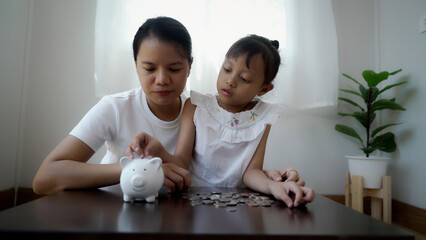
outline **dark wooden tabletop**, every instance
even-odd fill
[[[364,215],[326,198],[318,194],[313,202],[303,207],[289,209],[281,202],[276,202],[270,207],[251,207],[240,203],[230,211],[229,207],[223,208],[217,208],[211,205],[202,205],[192,206],[189,200],[183,198],[181,194],[169,194],[163,188],[155,203],[138,202],[134,203],[124,203],[119,185],[105,188],[89,190],[69,191],[64,191],[0,212],[0,238],[9,237],[27,237],[31,239],[132,239],[209,239],[343,239],[414,239],[414,236],[406,231]],[[216,192],[251,192],[247,189],[209,188],[190,188],[189,193]]]

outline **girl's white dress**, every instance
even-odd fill
[[[204,95],[191,91],[191,103],[197,106],[195,111],[193,120],[196,128],[196,134],[194,152],[190,170],[192,174],[192,186],[236,187],[240,187],[244,186],[242,179],[243,175],[255,152],[267,125],[270,125],[276,121],[279,116],[280,109],[277,105],[269,104],[257,99],[257,103],[253,109],[237,113],[232,113],[225,110],[219,106],[215,95]]]

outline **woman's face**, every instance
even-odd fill
[[[180,49],[176,47],[176,45],[160,40],[154,37],[148,37],[142,41],[137,57],[136,64],[137,72],[141,86],[147,97],[148,104],[152,110],[155,109],[165,109],[161,107],[180,106],[179,97],[183,91],[190,72],[191,65]]]

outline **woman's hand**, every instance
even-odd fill
[[[291,168],[286,168],[282,170],[263,170],[266,176],[270,179],[277,182],[288,182],[292,181],[297,183],[300,186],[305,186],[305,182],[304,180],[298,173],[295,169]]]
[[[137,154],[142,158],[149,156],[161,156],[159,155],[165,151],[165,150],[162,144],[155,138],[151,136],[145,132],[141,132],[134,136],[126,149],[126,150],[125,154],[131,159],[133,159],[133,151]]]

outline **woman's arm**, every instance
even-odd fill
[[[42,163],[33,181],[33,188],[36,193],[41,194],[51,194],[58,191],[66,189],[96,188],[119,183],[121,168],[119,164],[90,164],[86,163],[95,152],[90,147],[80,140],[72,135],[68,135],[62,142],[58,144]]]

